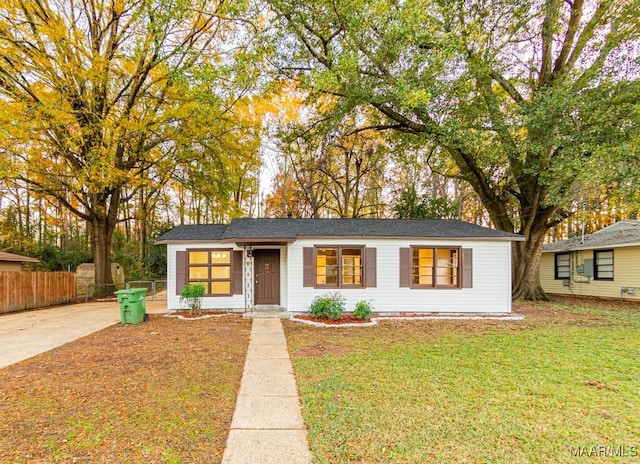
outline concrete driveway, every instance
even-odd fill
[[[120,313],[118,301],[102,301],[77,304],[9,314],[0,316],[0,368],[13,364],[110,326],[120,322]],[[159,301],[152,301],[147,299],[145,305],[147,313],[165,313],[167,309],[167,302],[163,300]]]

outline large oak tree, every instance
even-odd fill
[[[526,241],[514,244],[513,295],[517,298],[537,299],[546,297],[539,283],[538,268],[545,232],[574,211],[565,208],[581,186],[598,177],[603,157],[620,160],[638,159],[637,148],[625,142],[638,133],[638,75],[640,2],[636,0],[531,0],[519,1],[483,0],[409,0],[403,1],[381,0],[319,0],[304,3],[294,0],[268,0],[281,27],[272,31],[281,72],[315,94],[336,96],[340,104],[330,109],[340,116],[361,105],[377,109],[379,121],[372,125],[375,129],[402,131],[435,145],[456,163],[459,176],[469,182],[483,203],[494,225],[502,230],[524,234]]]
[[[239,97],[228,90],[233,76],[229,71],[240,44],[239,39],[233,35],[234,25],[224,0],[1,0],[0,8],[0,152],[15,161],[10,174],[29,184],[32,189],[54,197],[88,224],[94,258],[98,294],[111,292],[111,241],[122,204],[135,196],[140,186],[149,184],[146,172],[167,157],[179,151],[179,147],[213,143],[216,122],[223,118],[226,137],[232,132],[232,105]]]

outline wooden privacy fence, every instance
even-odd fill
[[[24,272],[0,271],[0,314],[9,313],[29,309],[76,302],[76,273],[62,272]]]

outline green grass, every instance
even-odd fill
[[[390,323],[367,329],[321,329],[287,324],[287,332],[315,460],[321,463],[364,462],[370,463],[461,462],[503,463],[576,462],[572,449],[595,446],[623,446],[627,452],[640,452],[640,317],[639,311],[611,311],[563,305],[541,305],[530,311],[525,322],[428,322]],[[630,458],[592,457],[590,462],[628,462]]]

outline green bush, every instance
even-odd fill
[[[311,304],[309,312],[314,317],[326,319],[339,319],[343,314],[345,310],[345,299],[340,293],[336,292],[315,297]]]
[[[369,320],[373,313],[373,306],[368,302],[363,300],[356,303],[355,308],[353,312],[353,316],[359,319],[364,320]]]
[[[205,286],[201,284],[187,284],[183,289],[180,294],[180,302],[185,303],[188,307],[191,315],[196,315],[200,313],[202,305],[202,299],[205,294]]]

